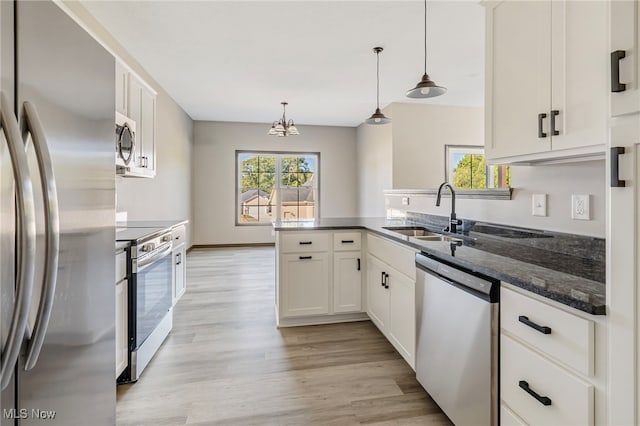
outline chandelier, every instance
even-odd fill
[[[286,102],[280,102],[283,106],[283,114],[280,120],[273,122],[271,127],[269,131],[268,130],[268,135],[276,135],[280,137],[283,137],[291,135],[298,135],[300,134],[298,130],[295,126],[293,120],[291,119],[287,122],[286,115],[286,106],[289,104]]]

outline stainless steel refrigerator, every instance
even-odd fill
[[[114,150],[115,73],[114,58],[57,5],[50,1],[1,1],[0,6],[0,90],[2,94],[0,158],[0,324],[2,351],[2,388],[0,403],[0,425],[115,425],[115,268],[114,264],[115,218],[115,179]]]

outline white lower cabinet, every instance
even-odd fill
[[[501,404],[500,411],[500,422],[501,426],[528,426],[527,424],[507,407],[503,404]]]
[[[329,259],[327,253],[305,253],[303,254],[286,254],[281,256],[280,286],[281,298],[281,312],[283,317],[290,317],[329,314]]]
[[[174,306],[184,293],[186,289],[186,225],[182,224],[172,228],[172,233],[173,249],[172,253],[173,271],[172,306]]]
[[[127,345],[128,337],[128,315],[127,311],[128,293],[128,279],[124,279],[116,285],[115,292],[115,314],[116,319],[115,328],[116,352],[116,379],[128,365],[128,349]]]
[[[387,338],[413,369],[415,369],[415,330],[416,325],[415,306],[415,251],[377,236],[369,234],[367,238],[368,253],[367,258],[367,313],[373,322]]]
[[[363,309],[362,271],[365,263],[362,258],[361,245],[361,232],[357,230],[334,231],[278,231],[276,239],[276,282],[277,321],[279,326],[292,326],[367,319]]]
[[[500,344],[500,379],[501,425],[578,425],[583,426],[604,425],[605,403],[601,395],[606,394],[606,354],[604,330],[605,318],[589,319],[589,315],[577,312],[550,301],[543,301],[506,287],[504,283],[501,289]]]
[[[387,328],[389,313],[389,293],[386,289],[384,284],[385,278],[385,264],[373,256],[369,255],[367,257],[367,312],[370,318],[379,329],[384,330]]]
[[[389,311],[388,336],[391,342],[412,367],[415,368],[415,342],[416,338],[415,333],[416,322],[415,309],[415,281],[402,274],[392,270],[389,274],[387,282],[389,297]]]
[[[580,379],[562,368],[507,336],[502,336],[501,343],[501,357],[503,361],[501,365],[501,396],[504,403],[526,422],[533,425],[567,425],[586,426],[594,424],[594,389],[593,385]]]
[[[173,287],[173,306],[181,298],[184,293],[186,289],[186,266],[185,262],[186,256],[186,249],[184,245],[174,250],[172,254],[174,268],[173,271],[174,276]]]
[[[361,255],[361,251],[350,251],[346,252],[338,252],[333,254],[333,311],[336,313],[359,312],[362,310],[362,302]]]

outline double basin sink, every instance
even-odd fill
[[[453,237],[432,232],[424,228],[420,227],[383,227],[383,229],[405,236],[414,238],[419,240],[426,241],[434,241],[457,242],[461,242],[462,240],[458,238]]]

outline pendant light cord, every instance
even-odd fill
[[[425,30],[424,33],[424,53],[425,51],[424,60],[424,66],[425,74],[427,74],[427,0],[425,0],[424,5],[424,26]]]
[[[376,53],[377,61],[377,73],[376,77],[377,83],[377,109],[379,109],[379,53],[381,52],[377,51]]]

